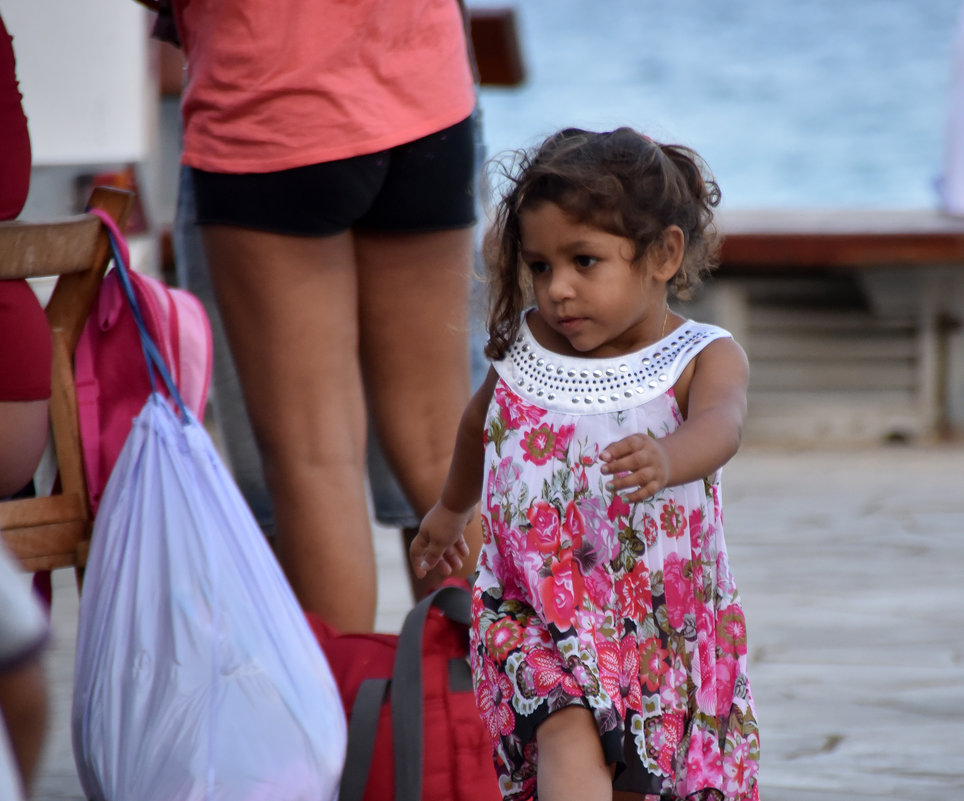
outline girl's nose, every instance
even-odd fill
[[[550,299],[557,302],[572,297],[573,293],[573,286],[572,277],[569,271],[561,269],[559,270],[553,270],[549,284],[549,295]]]

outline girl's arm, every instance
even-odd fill
[[[462,560],[469,552],[463,535],[481,495],[484,466],[484,453],[483,432],[487,410],[497,381],[497,374],[491,367],[485,380],[468,404],[460,421],[452,460],[440,500],[423,518],[419,530],[410,547],[410,558],[416,577],[421,578],[436,565],[445,576],[462,567]]]
[[[746,398],[748,379],[748,362],[743,350],[733,339],[721,339],[709,344],[696,359],[690,385],[686,420],[676,431],[659,440],[643,434],[635,434],[608,446],[601,453],[599,458],[606,463],[601,472],[615,476],[610,486],[617,491],[637,487],[623,496],[628,501],[642,501],[666,487],[683,484],[710,476],[736,453],[740,443],[746,415]]]

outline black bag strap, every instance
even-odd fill
[[[361,683],[350,713],[346,759],[338,801],[362,801],[371,768],[380,711],[386,695],[390,692],[395,778],[395,801],[420,801],[422,786],[423,748],[422,639],[429,609],[434,606],[439,608],[448,619],[469,626],[471,614],[471,598],[467,588],[447,584],[419,602],[406,617],[399,637],[391,679],[367,679]]]

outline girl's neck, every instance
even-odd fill
[[[683,318],[671,311],[667,305],[663,313],[659,318],[659,328],[654,331],[654,338],[649,342],[641,344],[637,347],[630,347],[619,353],[614,353],[610,356],[588,355],[573,348],[567,339],[548,325],[539,313],[537,308],[531,309],[526,315],[526,320],[531,334],[539,346],[550,352],[562,356],[589,360],[614,357],[640,351],[660,341],[670,334],[683,322]]]

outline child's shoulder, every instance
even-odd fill
[[[728,330],[717,325],[686,318],[674,329],[655,345],[663,353],[671,354],[671,358],[685,363],[691,361],[713,345],[712,350],[735,348],[742,350]],[[727,343],[721,345],[716,343]]]
[[[745,351],[729,332],[720,327],[706,324],[698,324],[700,329],[691,343],[689,353],[680,357],[680,367],[674,387],[675,396],[684,418],[688,417],[689,396],[691,387],[698,373],[700,384],[716,396],[745,397],[748,382],[749,366]]]

